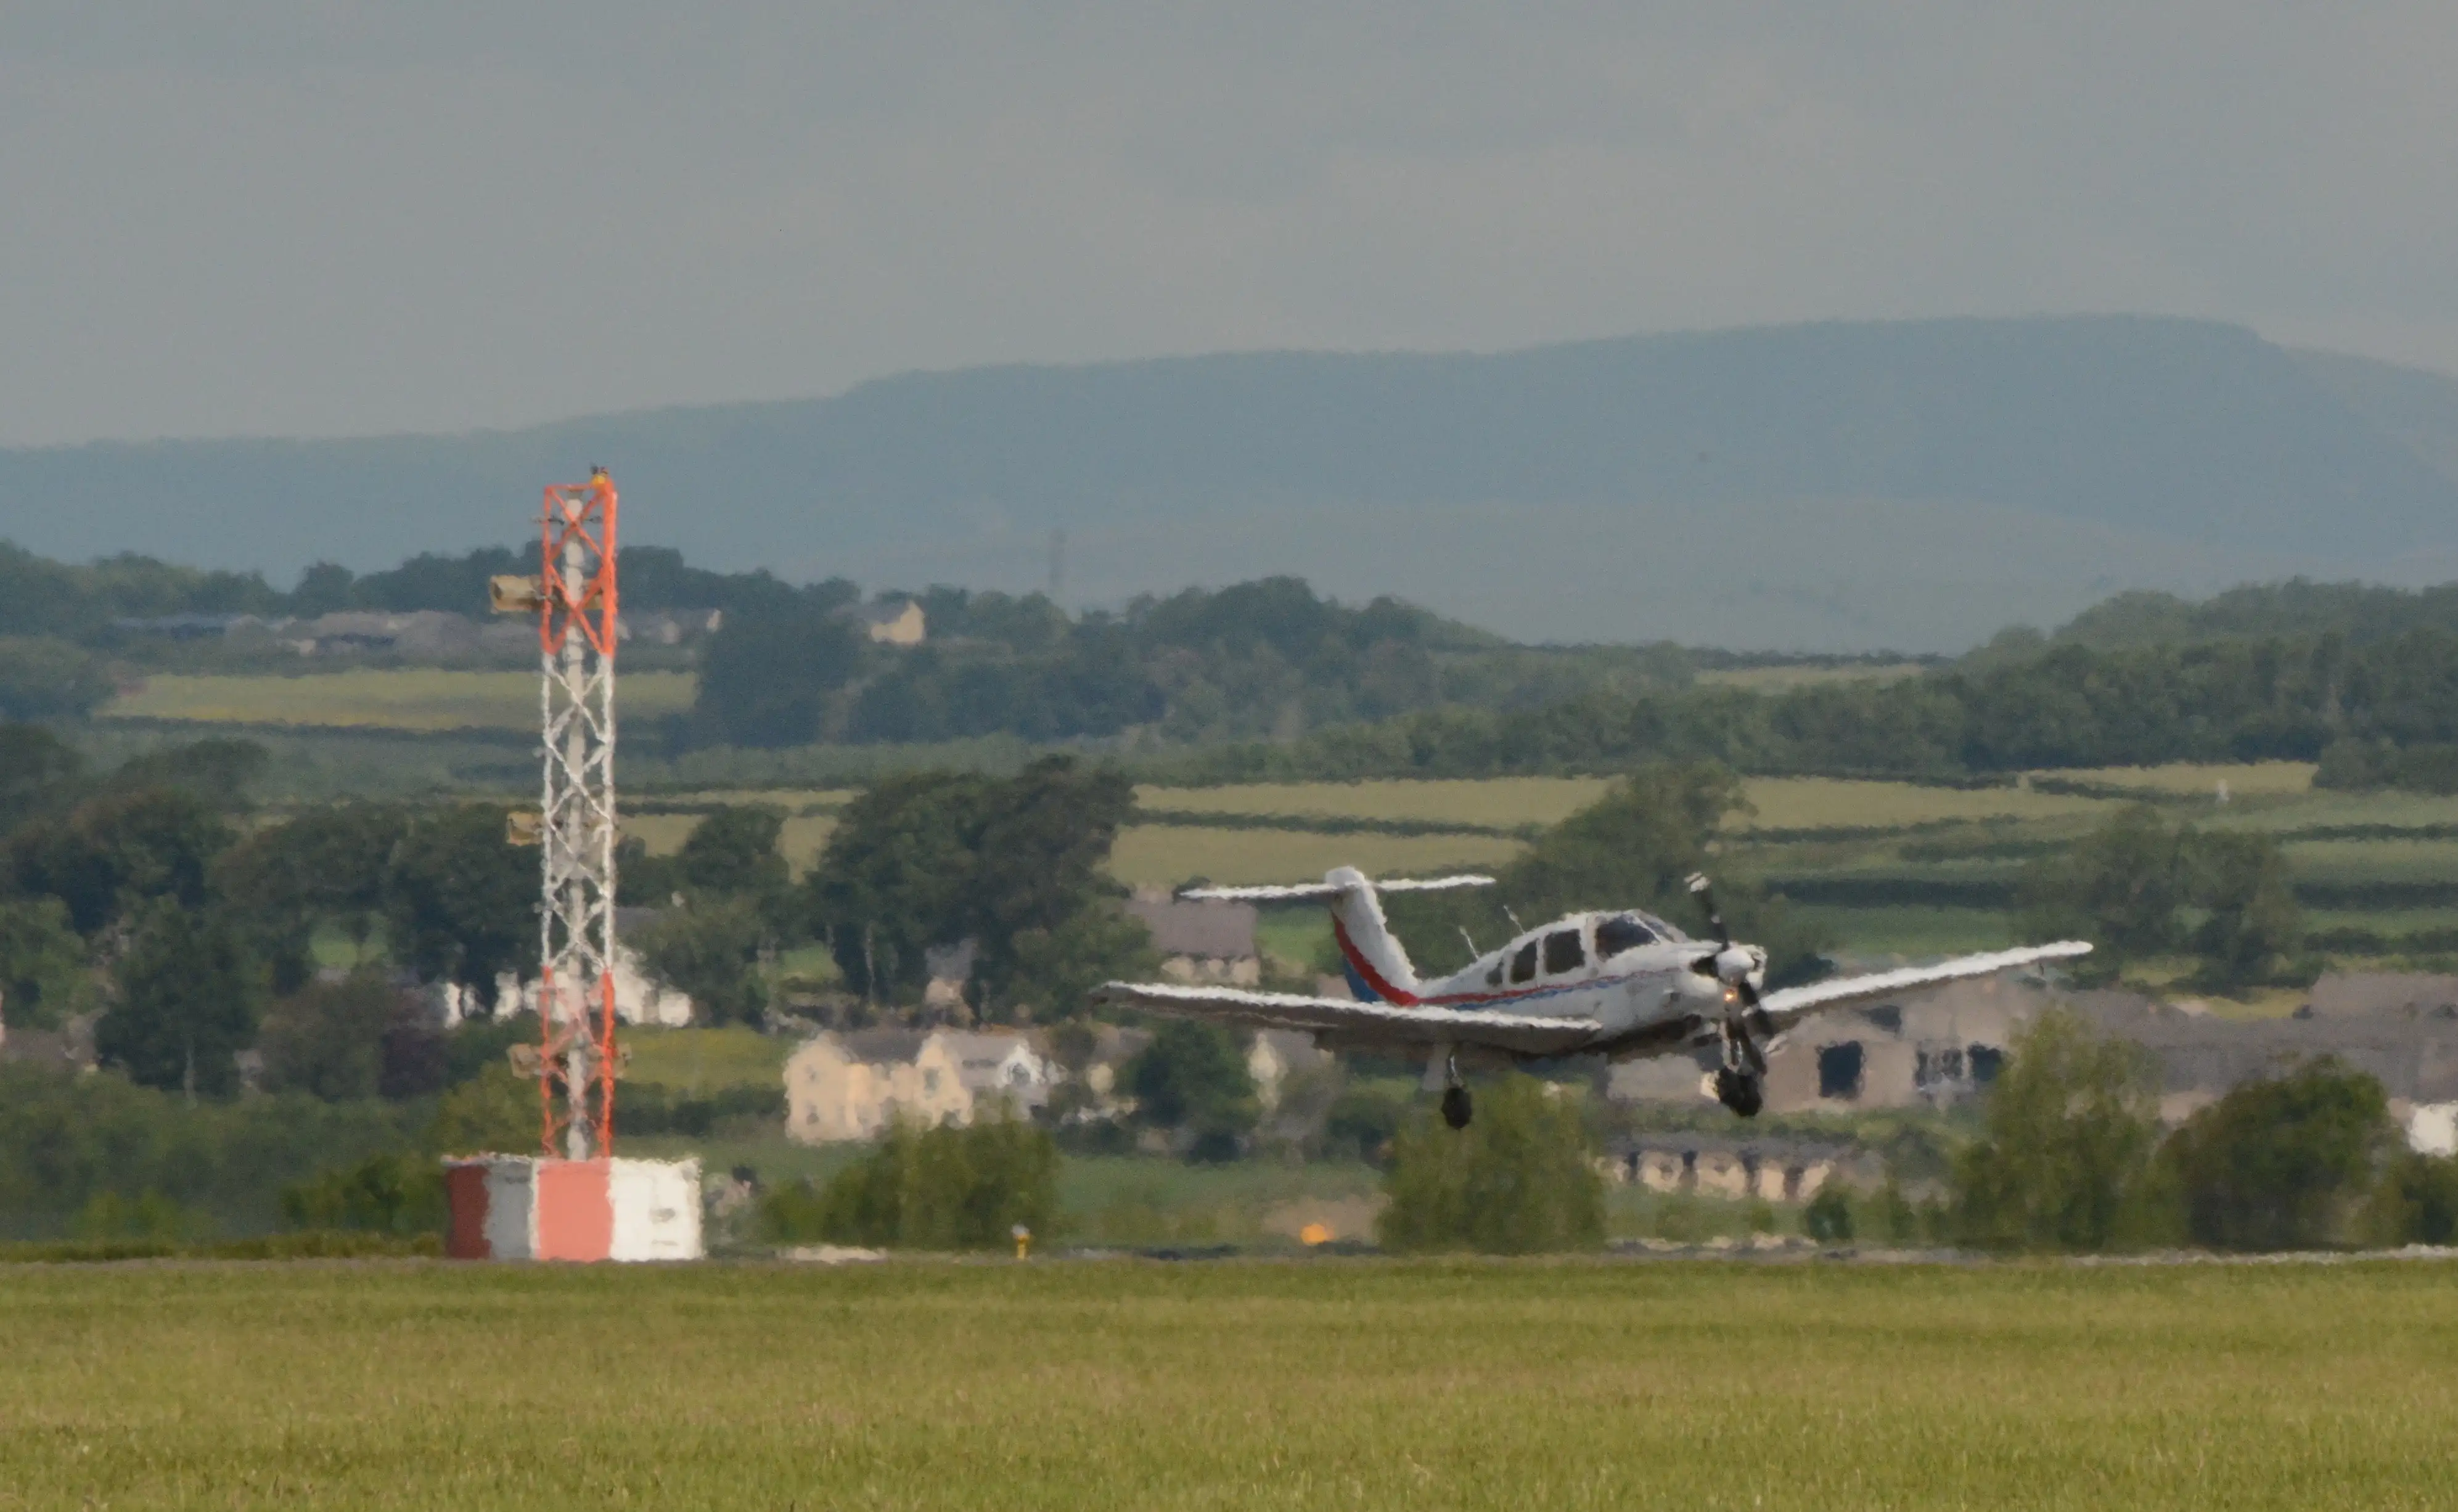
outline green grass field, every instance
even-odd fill
[[[1375,876],[1427,875],[1467,867],[1490,867],[1506,862],[1525,847],[1518,840],[1480,836],[1332,835],[1304,831],[1215,829],[1174,826],[1135,826],[1120,833],[1111,860],[1113,875],[1131,884],[1175,884],[1198,876],[1220,883],[1247,884],[1301,881],[1320,878],[1333,866],[1352,864]]]
[[[1611,783],[1600,777],[1505,777],[1480,780],[1435,779],[1233,785],[1189,789],[1138,787],[1137,802],[1150,809],[1245,816],[1300,816],[1387,820],[1412,820],[1504,827],[1557,821],[1599,797]]]
[[[428,669],[361,669],[297,675],[156,675],[106,706],[99,716],[224,723],[364,728],[427,732],[480,728],[534,729],[538,720],[539,680],[536,672]],[[694,697],[694,678],[686,673],[648,672],[623,675],[619,686],[623,709],[632,717],[653,717],[688,711]]]
[[[2215,799],[2218,782],[2226,782],[2232,798],[2295,796],[2309,792],[2316,766],[2311,762],[2272,761],[2232,764],[2175,763],[2161,766],[2060,770],[2047,775],[2066,780],[2141,792],[2147,796],[2186,797],[2212,796]]]
[[[792,1040],[744,1027],[659,1028],[643,1025],[625,1029],[623,1042],[630,1054],[624,1078],[635,1083],[653,1083],[686,1095],[702,1095],[732,1087],[778,1085],[785,1059],[796,1046]]]
[[[1919,786],[1906,783],[1811,777],[1749,779],[1743,788],[1756,813],[1729,819],[1729,829],[1889,829],[1940,821],[2003,818],[2030,820],[2093,816],[2111,806],[2106,800],[2010,787],[1966,789]]]
[[[624,814],[619,822],[624,837],[639,839],[653,857],[676,854],[703,818],[696,813],[651,812]],[[819,815],[792,815],[784,819],[778,845],[795,874],[800,876],[814,864],[838,822],[833,817]]]
[[[915,1263],[826,1270],[759,1266],[578,1271],[404,1262],[11,1268],[0,1281],[0,1506],[495,1508],[2417,1508],[2448,1506],[2458,1477],[2458,1293],[2449,1265],[2126,1268],[1331,1261],[1294,1263]]]

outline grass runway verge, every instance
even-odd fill
[[[1331,1261],[1302,1263],[909,1264],[834,1270],[745,1266],[581,1271],[402,1262],[16,1268],[0,1280],[0,1506],[195,1506],[816,1508],[1666,1507],[2416,1507],[2447,1505],[2458,1475],[2458,1280],[2448,1264],[2131,1268]]]

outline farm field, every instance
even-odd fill
[[[418,732],[491,728],[534,730],[538,720],[539,680],[536,672],[429,669],[359,669],[294,676],[158,674],[106,706],[96,716],[221,723],[386,729]],[[624,712],[635,717],[655,717],[689,710],[695,681],[688,673],[646,672],[624,675],[619,688]]]
[[[695,813],[653,812],[623,814],[618,823],[624,837],[640,839],[651,856],[666,856],[677,852],[703,817]],[[838,821],[831,816],[788,814],[780,832],[779,848],[797,876],[808,870],[816,860]]]
[[[1299,1508],[2420,1507],[2443,1505],[2458,1470],[2458,1292],[2446,1262],[2265,1267],[1872,1266],[1321,1259],[1310,1263],[919,1262],[844,1268],[513,1269],[417,1262],[15,1267],[0,1282],[11,1369],[0,1376],[0,1495],[12,1506],[548,1508],[620,1503],[664,1507]]]
[[[2111,805],[2104,799],[2008,786],[1970,789],[1921,786],[1908,783],[1812,777],[1749,778],[1743,789],[1756,813],[1731,817],[1727,827],[1737,831],[1852,828],[1881,830],[1954,820],[2015,819],[2031,820],[2094,817]]]
[[[1396,836],[1373,834],[1342,835],[1292,830],[1213,829],[1200,827],[1138,825],[1121,831],[1113,853],[1112,874],[1131,885],[1173,885],[1198,876],[1220,883],[1249,884],[1296,881],[1321,878],[1331,867],[1350,863],[1377,876],[1424,875],[1445,870],[1501,865],[1525,847],[1518,840],[1477,835]]]
[[[1385,780],[1344,783],[1243,784],[1206,788],[1138,787],[1137,802],[1146,809],[1243,816],[1285,816],[1431,822],[1505,828],[1555,822],[1600,797],[1611,784],[1602,777],[1504,777],[1479,780]]]
[[[2065,781],[2137,791],[2147,795],[2175,797],[2216,796],[2218,784],[2225,781],[2232,798],[2293,796],[2308,793],[2316,767],[2310,762],[2270,761],[2234,764],[2177,763],[2153,767],[2125,767],[2060,770],[2049,775]]]
[[[1778,879],[1849,961],[1917,960],[2011,942],[2002,901],[2027,860],[2084,833],[2137,793],[2178,817],[2211,828],[2260,828],[2282,835],[2298,880],[2317,887],[2315,926],[2402,936],[2458,927],[2458,917],[2394,899],[2396,912],[2369,913],[2343,900],[2366,884],[2458,885],[2458,798],[2311,791],[2306,764],[2262,763],[2042,773],[2040,785],[1963,789],[1870,780],[1754,777],[1744,784],[1756,811],[1729,822],[1719,863],[1736,874]],[[1602,794],[1606,778],[1507,778],[1485,781],[1386,781],[1137,789],[1142,808],[1179,817],[1128,827],[1114,852],[1113,874],[1130,885],[1172,885],[1198,876],[1225,883],[1293,881],[1348,863],[1381,876],[1505,866],[1525,845],[1505,832],[1552,822]],[[849,792],[817,788],[661,795],[624,821],[656,854],[671,853],[698,821],[690,807],[713,801],[762,801],[788,811],[784,848],[798,872],[815,860]],[[1310,959],[1323,928],[1313,909],[1267,919],[1265,948],[1294,964]],[[1460,824],[1466,833],[1389,834],[1343,826]],[[2068,780],[2093,792],[2053,791]],[[2232,801],[2214,801],[2222,779]]]
[[[625,1028],[622,1040],[631,1057],[623,1072],[626,1082],[655,1084],[685,1095],[703,1095],[733,1087],[780,1085],[784,1061],[795,1046],[792,1040],[744,1027],[704,1027],[664,1028],[641,1025]]]

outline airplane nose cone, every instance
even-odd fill
[[[1735,945],[1720,951],[1714,960],[1718,978],[1728,984],[1736,984],[1764,969],[1764,952],[1757,946]]]

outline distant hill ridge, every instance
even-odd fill
[[[2109,317],[1818,324],[1584,342],[1494,354],[1234,354],[1064,367],[1000,367],[882,379],[830,399],[658,410],[470,436],[121,444],[0,452],[0,533],[49,555],[82,557],[123,549],[286,575],[322,557],[361,568],[522,535],[541,485],[603,461],[623,486],[629,539],[682,547],[696,563],[920,586],[932,580],[1013,590],[1043,586],[1057,530],[1072,602],[1295,571],[1349,599],[1391,592],[1521,638],[1647,640],[1824,650],[1961,650],[2016,618],[2051,625],[2126,587],[2194,592],[2294,573],[2421,580],[2458,562],[2458,381],[2326,354],[2293,354],[2240,327],[2175,319]]]

